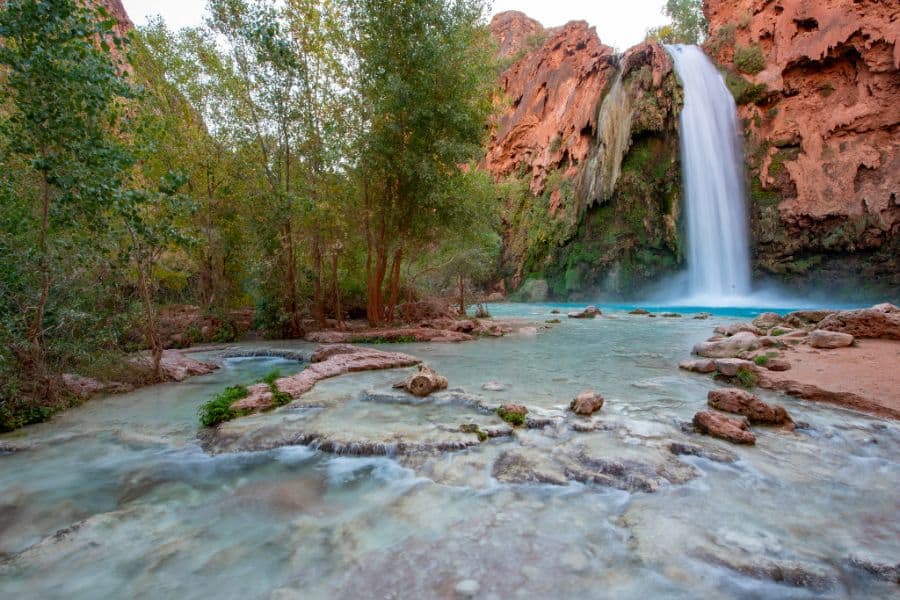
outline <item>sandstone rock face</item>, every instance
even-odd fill
[[[830,315],[819,322],[818,329],[834,332],[839,332],[862,338],[878,338],[900,340],[900,313],[895,310],[875,308],[836,312]],[[816,334],[823,335],[823,331],[815,331],[810,335]],[[895,309],[892,305],[886,305]]]
[[[777,313],[769,312],[764,312],[752,320],[752,325],[759,329],[770,330],[783,322],[783,317]]]
[[[775,405],[769,405],[750,392],[736,388],[712,389],[708,394],[708,403],[710,407],[726,412],[737,414],[746,417],[751,424],[782,425],[792,425],[793,421],[783,407]]]
[[[531,190],[536,194],[543,193],[549,171],[562,166],[566,168],[585,160],[596,129],[596,110],[608,82],[615,73],[613,50],[600,42],[595,30],[582,21],[572,22],[560,28],[546,30],[537,22],[518,12],[506,12],[494,16],[491,25],[492,34],[500,44],[501,58],[514,61],[500,77],[500,89],[512,104],[498,118],[485,161],[486,168],[496,176],[506,176],[523,167],[531,173]]]
[[[570,408],[574,413],[585,416],[588,416],[601,409],[604,403],[604,398],[598,393],[592,390],[587,390],[580,393],[570,404]]]
[[[851,346],[854,341],[854,337],[848,334],[830,331],[816,330],[809,335],[809,343],[813,348],[827,349],[831,349]]]
[[[746,149],[753,176],[752,210],[759,266],[766,271],[793,277],[807,273],[820,284],[858,274],[869,280],[881,275],[885,290],[896,290],[900,282],[898,263],[900,232],[900,75],[900,32],[896,3],[873,0],[708,0],[703,4],[711,28],[705,50],[729,71],[728,82],[739,103],[748,141]]]
[[[696,414],[693,419],[693,423],[696,429],[702,433],[738,444],[755,445],[756,438],[745,420],[732,418],[722,414],[710,411],[703,411]]]

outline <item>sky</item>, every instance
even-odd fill
[[[563,24],[571,20],[585,20],[596,27],[601,41],[621,51],[642,41],[647,28],[664,24],[667,20],[660,11],[666,0],[493,0],[493,13],[509,10],[519,10],[549,27]],[[138,25],[146,24],[148,16],[161,15],[169,26],[174,29],[201,24],[207,0],[123,0],[123,4],[133,21]]]

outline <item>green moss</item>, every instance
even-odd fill
[[[215,426],[223,422],[242,416],[246,412],[233,410],[231,407],[232,404],[248,396],[249,392],[245,386],[232,386],[227,388],[221,393],[217,395],[210,401],[202,405],[198,411],[202,425],[208,427]]]
[[[526,415],[520,412],[507,410],[503,407],[499,407],[497,411],[498,416],[504,421],[516,427],[523,426],[526,422]]]
[[[486,442],[489,438],[488,434],[482,430],[475,424],[470,423],[468,424],[464,424],[459,427],[460,431],[464,433],[469,433],[477,435],[480,442]]]
[[[261,381],[270,385],[274,384],[276,380],[282,377],[281,371],[277,368],[272,370],[263,377]]]
[[[777,337],[777,336],[781,336],[787,333],[787,331],[779,328],[776,328],[772,330],[771,335]]]
[[[754,362],[759,366],[764,366],[768,364],[769,360],[769,356],[765,355],[759,355],[754,358]]]
[[[765,59],[759,44],[752,44],[748,46],[736,46],[734,53],[734,61],[738,70],[749,75],[754,75],[762,71],[765,67]]]

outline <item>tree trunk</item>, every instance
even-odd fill
[[[324,276],[323,260],[320,235],[317,232],[313,237],[313,244],[312,253],[314,273],[314,292],[313,307],[314,317],[320,328],[324,328],[326,324],[324,292],[322,281]]]
[[[385,319],[388,322],[393,322],[395,317],[397,304],[399,299],[399,284],[403,252],[402,248],[398,247],[394,253],[389,281],[390,291],[389,302],[386,308]]]
[[[28,339],[31,347],[33,364],[42,371],[43,359],[40,339],[43,329],[43,320],[49,295],[50,282],[48,252],[47,247],[47,236],[49,224],[50,186],[45,174],[42,178],[42,191],[41,214],[38,245],[39,257],[39,267],[41,274],[41,292],[34,316],[28,330]]]
[[[425,397],[434,392],[448,388],[448,380],[426,365],[419,365],[419,371],[411,375],[403,382],[394,386],[398,388],[405,389],[414,395],[420,397]]]
[[[296,293],[296,282],[294,248],[293,236],[291,218],[289,217],[284,226],[284,251],[286,263],[286,307],[289,317],[289,335],[293,338],[297,338],[302,337],[303,333],[302,325],[300,322]]]
[[[162,344],[156,331],[155,314],[151,292],[147,275],[148,266],[139,254],[137,258],[137,265],[139,290],[143,301],[146,316],[145,333],[146,339],[151,351],[153,371],[158,380],[162,380],[161,362],[163,351]]]
[[[339,255],[336,249],[332,255],[331,266],[332,282],[333,304],[333,308],[338,329],[343,329],[343,321],[340,288],[338,277]]]

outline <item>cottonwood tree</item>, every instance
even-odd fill
[[[113,58],[112,50],[123,56],[124,41],[114,35],[115,21],[101,8],[94,8],[73,0],[8,0],[0,11],[0,66],[6,98],[0,116],[0,135],[5,141],[5,151],[21,170],[19,179],[33,181],[34,185],[19,185],[17,194],[32,206],[23,216],[22,227],[35,231],[34,250],[24,258],[30,262],[27,301],[18,309],[24,320],[29,358],[19,352],[21,365],[42,375],[46,365],[46,334],[51,325],[45,320],[60,262],[73,252],[72,230],[96,231],[102,224],[110,199],[121,187],[134,158],[115,133],[122,118],[121,99],[133,97],[133,89],[123,76],[122,60]]]
[[[358,146],[357,166],[362,198],[362,217],[366,240],[367,316],[373,326],[393,319],[399,298],[404,261],[442,228],[467,226],[454,218],[455,198],[447,192],[463,165],[481,154],[494,81],[493,49],[483,20],[484,3],[477,0],[348,0],[353,28],[357,86],[364,123]]]

